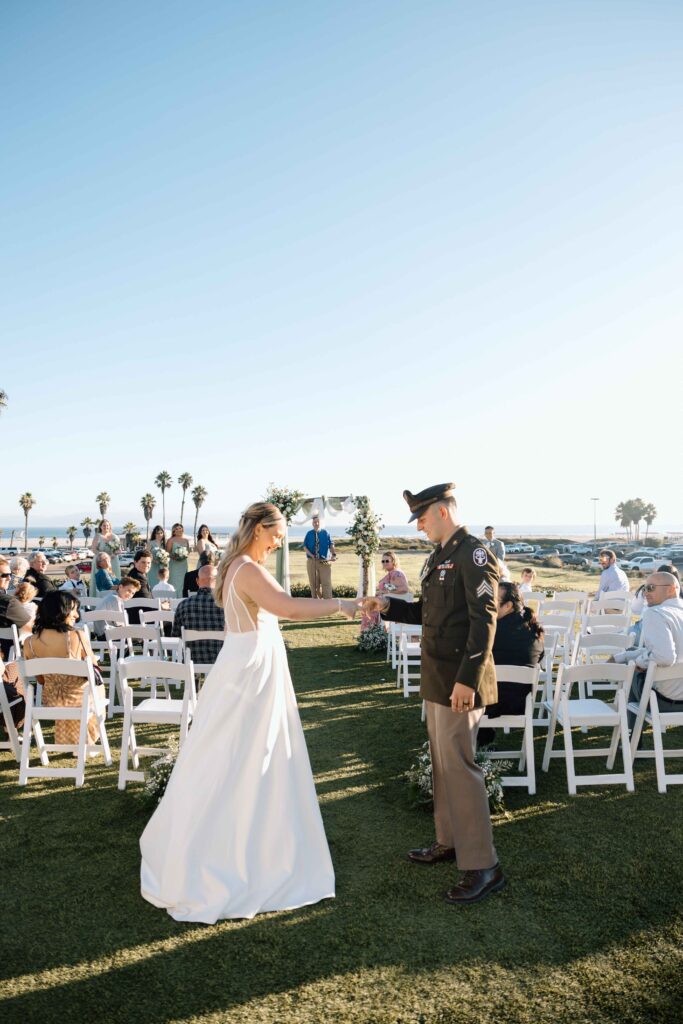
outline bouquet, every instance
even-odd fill
[[[182,561],[187,558],[189,554],[189,550],[187,546],[181,545],[174,545],[171,553],[171,557],[176,561]]]
[[[415,761],[405,774],[413,806],[433,807],[433,798],[432,766],[429,746],[429,742],[424,742]],[[491,811],[504,811],[504,792],[501,780],[502,776],[512,769],[512,762],[505,760],[492,760],[486,751],[478,750],[475,756],[475,761],[482,769]]]
[[[157,566],[165,568],[169,566],[170,560],[169,554],[162,546],[158,546],[153,549],[153,559]]]
[[[357,649],[362,651],[381,652],[386,652],[387,644],[387,633],[383,624],[379,623],[364,630],[360,633],[357,644]]]
[[[118,538],[113,534],[109,539],[104,542],[103,546],[106,552],[111,556],[117,556],[121,549],[121,546]]]
[[[152,762],[146,779],[142,796],[145,803],[154,808],[159,804],[165,792],[178,756],[178,750],[176,741],[171,741],[172,749],[167,753]]]

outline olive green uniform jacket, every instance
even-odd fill
[[[460,527],[444,547],[438,546],[426,562],[421,577],[422,588],[421,599],[413,604],[390,598],[390,609],[381,617],[390,621],[422,624],[421,661],[421,696],[426,700],[448,706],[454,683],[459,682],[474,689],[476,708],[497,702],[497,687],[494,663],[491,655],[497,620],[497,593],[499,574],[497,559],[477,538],[469,534],[465,527]]]

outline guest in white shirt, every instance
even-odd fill
[[[683,603],[680,599],[680,587],[674,575],[667,572],[655,572],[646,580],[644,591],[647,607],[644,611],[640,646],[614,655],[614,661],[618,663],[635,662],[638,672],[634,678],[629,699],[633,702],[639,702],[644,686],[644,674],[650,663],[666,667],[681,664],[680,678],[660,683],[656,686],[660,710],[683,711]],[[630,725],[635,721],[635,716],[629,713]]]
[[[534,588],[533,584],[536,576],[536,571],[532,568],[524,568],[521,573],[521,581],[518,588],[520,594],[524,595],[533,592]]]
[[[66,568],[66,580],[58,589],[74,593],[80,599],[86,597],[87,591],[84,583],[81,579],[79,567],[73,565]]]
[[[616,563],[617,561],[615,552],[610,549],[603,549],[599,555],[599,561],[602,568],[598,590],[596,591],[595,599],[598,599],[602,594],[606,594],[612,592],[629,592],[630,588],[628,578],[623,570],[618,567]]]
[[[158,583],[152,589],[153,596],[159,598],[174,598],[178,596],[174,587],[168,582],[169,576],[169,568],[162,566],[158,568]]]

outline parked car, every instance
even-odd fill
[[[563,565],[575,566],[584,568],[589,566],[590,560],[585,555],[574,552],[562,554],[560,556]]]
[[[642,574],[648,574],[657,570],[662,562],[662,558],[649,555],[639,555],[632,558],[629,562],[629,567],[637,571]],[[623,563],[620,563],[623,569]]]
[[[506,546],[506,553],[524,553],[524,554],[533,552],[535,550],[533,546],[526,543],[521,542]]]
[[[134,562],[134,553],[124,553],[119,555],[119,564],[122,568],[125,567],[130,567]]]
[[[82,559],[76,563],[76,567],[82,572],[91,572],[92,564],[91,559]]]

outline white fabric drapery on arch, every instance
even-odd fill
[[[292,525],[304,525],[312,520],[313,516],[318,516],[323,522],[326,515],[335,517],[343,513],[352,514],[356,508],[354,501],[350,496],[321,496],[305,498],[292,521]],[[289,557],[289,538],[287,529],[281,548],[277,551],[276,562],[276,579],[287,593],[291,594],[291,579]],[[362,582],[362,563],[359,558],[360,570],[360,577],[359,589]],[[371,570],[374,584],[374,565]]]

